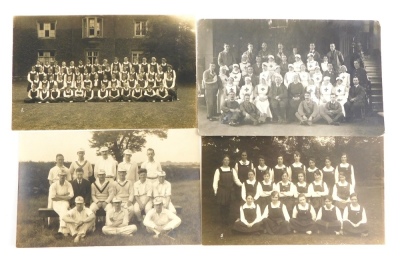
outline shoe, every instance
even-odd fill
[[[335,235],[340,235],[340,232],[339,231],[335,231]]]
[[[335,126],[339,126],[341,124],[338,122],[333,122],[332,124]]]
[[[74,243],[78,243],[80,241],[81,235],[78,234],[74,239]]]
[[[158,239],[159,238],[159,234],[156,234],[152,236],[153,238]]]
[[[154,102],[155,102],[155,100],[151,101]]]
[[[176,101],[180,101],[179,97],[178,99],[177,97]]]
[[[162,99],[161,102],[164,102]]]
[[[312,233],[312,231],[306,231],[306,234],[311,235]]]
[[[68,101],[71,103],[73,103],[73,101]]]
[[[38,103],[42,103],[40,100]]]
[[[293,230],[293,233],[296,234],[298,232],[295,230]]]
[[[60,240],[64,238],[64,234],[60,232],[57,233],[53,236],[58,240]]]

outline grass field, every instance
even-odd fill
[[[73,237],[58,240],[53,236],[57,233],[59,223],[57,218],[51,218],[50,228],[44,227],[43,219],[38,216],[38,208],[47,207],[47,195],[41,193],[29,195],[20,186],[18,199],[17,224],[17,232],[16,247],[57,247],[86,246],[119,246],[142,245],[196,245],[201,244],[201,225],[200,221],[201,217],[200,208],[200,184],[199,180],[184,180],[172,181],[172,202],[176,205],[182,206],[182,212],[178,215],[182,220],[181,225],[176,229],[175,236],[175,240],[164,237],[159,239],[154,239],[147,233],[145,229],[139,228],[137,233],[132,237],[106,236],[101,233],[101,228],[97,227],[95,232],[87,236],[85,240],[77,244],[73,243]],[[195,172],[199,175],[199,169]],[[20,172],[20,181],[22,176]]]
[[[208,182],[203,182],[202,207],[202,241],[203,245],[362,245],[381,245],[385,244],[384,217],[384,189],[382,180],[376,180],[368,182],[360,183],[357,187],[360,203],[364,206],[366,210],[369,229],[369,237],[362,238],[355,236],[341,236],[318,234],[307,235],[303,234],[275,235],[273,236],[265,234],[258,235],[244,235],[232,233],[231,228],[219,224],[218,207],[212,194],[212,183]],[[232,204],[231,209],[231,214],[234,208]],[[234,216],[231,219],[233,224]],[[225,234],[222,239],[221,234]]]
[[[127,102],[109,103],[60,103],[52,104],[48,103],[36,104],[27,104],[22,101],[27,97],[26,86],[26,82],[13,82],[12,110],[12,130],[34,130],[99,129],[127,129],[162,128],[192,128],[197,127],[196,90],[195,85],[181,85],[178,89],[178,94],[180,101],[160,103],[131,103]]]

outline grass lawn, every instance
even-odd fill
[[[27,82],[13,82],[12,110],[12,130],[35,130],[98,129],[136,129],[159,128],[192,128],[197,127],[196,110],[196,89],[195,85],[179,85],[178,92],[180,101],[161,103],[131,103],[127,102],[109,103],[57,103],[27,104],[22,101],[27,97],[26,86]]]
[[[47,196],[42,195],[27,197],[19,194],[18,207],[17,231],[16,247],[61,247],[84,246],[121,246],[144,245],[196,245],[201,243],[199,181],[197,180],[184,181],[172,182],[172,189],[173,193],[172,202],[176,205],[182,206],[182,213],[178,215],[182,220],[181,225],[177,228],[175,241],[165,237],[158,239],[154,239],[145,230],[140,228],[136,234],[132,237],[106,236],[101,233],[101,228],[98,227],[94,233],[88,235],[85,240],[77,244],[73,243],[73,238],[69,237],[61,240],[56,240],[54,236],[57,232],[59,223],[57,218],[52,218],[51,223],[49,228],[43,226],[43,221],[38,215],[38,208],[47,206]]]
[[[305,234],[273,235],[264,234],[258,235],[244,235],[232,233],[231,228],[219,224],[219,208],[215,201],[215,197],[212,194],[212,182],[203,181],[202,208],[202,241],[203,245],[366,245],[381,245],[385,244],[384,207],[384,194],[383,179],[370,182],[364,182],[357,185],[357,191],[359,195],[360,204],[364,206],[366,210],[369,229],[369,236],[364,238],[356,236],[341,236],[318,234],[307,235]],[[219,238],[221,234],[225,234],[223,238]],[[233,225],[234,215],[231,219]],[[230,209],[232,214],[233,207]],[[233,212],[236,214],[236,210]]]

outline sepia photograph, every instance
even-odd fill
[[[194,129],[81,131],[20,132],[17,221],[16,230],[16,247],[21,248],[46,247],[109,246],[166,245],[201,245],[200,160],[200,138]],[[180,141],[183,136],[186,141]]]
[[[195,59],[195,20],[191,16],[142,15],[79,15],[75,16],[15,16],[13,22],[12,93],[12,130],[104,129],[153,128],[192,128],[197,126],[196,112]]]
[[[202,137],[202,245],[385,245],[384,170],[383,137],[302,137],[292,136],[258,137],[213,137]]]
[[[383,95],[381,61],[381,28],[378,21],[363,20],[323,20],[227,19],[202,19],[197,21],[197,81],[198,103],[198,125],[200,134],[204,136],[232,135],[255,136],[269,135],[322,136],[326,135],[339,136],[381,136],[384,132]]]

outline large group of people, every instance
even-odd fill
[[[154,159],[155,153],[154,149],[147,149],[147,160],[141,163],[140,168],[137,163],[131,160],[132,151],[128,149],[124,151],[124,160],[120,164],[110,155],[107,147],[101,147],[101,157],[94,165],[94,169],[89,161],[84,158],[85,152],[82,148],[77,151],[78,159],[70,164],[70,168],[64,167],[64,158],[62,154],[56,154],[56,165],[50,169],[48,177],[50,185],[48,204],[48,208],[52,208],[59,215],[60,221],[58,234],[60,238],[70,235],[74,237],[74,242],[79,242],[87,233],[95,231],[96,222],[103,223],[102,232],[106,235],[113,235],[132,236],[140,226],[144,228],[156,238],[167,236],[180,225],[181,220],[176,214],[176,210],[171,200],[171,183],[165,180],[166,174],[159,163]],[[105,219],[102,215],[96,218],[96,214],[102,208],[106,214]]]
[[[346,234],[351,235],[368,236],[368,229],[365,208],[358,203],[358,198],[355,188],[356,184],[353,165],[347,162],[347,154],[343,153],[339,164],[334,168],[330,158],[326,157],[324,167],[319,169],[314,158],[310,158],[306,167],[301,161],[301,156],[300,152],[295,152],[293,163],[287,166],[284,163],[283,156],[278,156],[276,166],[266,166],[264,157],[260,156],[256,165],[247,158],[247,151],[242,151],[241,159],[231,166],[231,161],[228,155],[223,156],[222,165],[216,169],[213,181],[213,188],[219,208],[219,215],[220,223],[226,226],[232,226],[233,232],[261,234],[259,233],[272,234],[306,233],[307,234],[320,233],[340,235]],[[231,215],[236,221],[232,224]],[[234,206],[234,210],[231,214],[231,206]]]
[[[43,64],[38,60],[36,65],[33,65],[27,76],[28,85],[27,88],[28,95],[24,102],[27,103],[49,103],[72,102],[167,102],[179,100],[177,94],[176,73],[171,64],[168,64],[166,59],[162,58],[159,64],[156,58],[152,56],[150,64],[144,56],[140,64],[136,56],[131,63],[126,56],[121,63],[116,56],[110,65],[107,59],[104,59],[102,64],[98,64],[98,59],[95,59],[93,65],[89,59],[84,65],[81,59],[76,67],[73,60],[67,67],[66,62],[62,62],[60,67],[57,61]]]
[[[203,74],[207,111],[207,119],[214,122],[219,115],[221,123],[233,126],[248,123],[256,125],[268,122],[277,123],[284,123],[297,122],[303,125],[311,125],[317,121],[322,120],[329,124],[338,126],[342,121],[349,122],[364,117],[364,110],[367,104],[367,90],[369,82],[365,69],[361,67],[362,59],[358,58],[353,61],[354,68],[350,74],[344,64],[344,55],[336,49],[335,44],[330,44],[330,51],[324,55],[319,54],[315,49],[315,43],[310,43],[308,52],[300,56],[296,46],[290,55],[285,52],[283,44],[278,43],[278,53],[273,54],[264,42],[260,51],[253,50],[253,43],[248,43],[248,50],[243,53],[239,62],[230,50],[230,45],[225,42],[223,51],[218,54],[218,62],[219,72],[216,64],[212,62]]]

